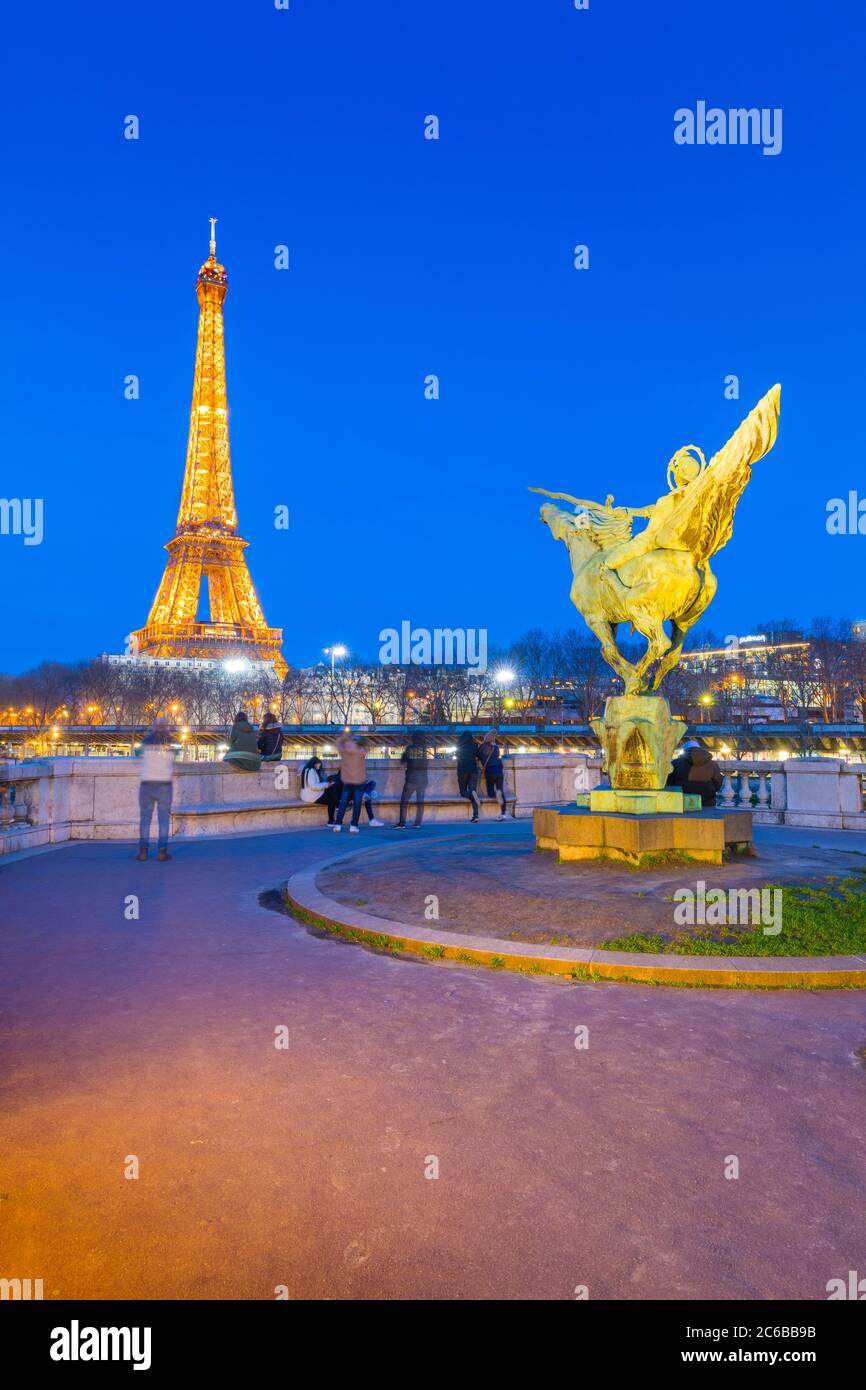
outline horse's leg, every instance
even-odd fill
[[[703,614],[714,596],[717,588],[717,578],[706,564],[701,579],[701,585],[697,597],[688,609],[672,620],[674,638],[670,649],[656,671],[652,688],[657,689],[662,679],[678,662],[687,633]]]
[[[663,677],[676,665],[679,659],[688,627],[681,627],[677,621],[672,619],[673,635],[670,647],[654,674],[652,681],[651,690],[657,690]]]
[[[615,634],[617,625],[600,616],[583,614],[586,624],[600,642],[602,655],[605,660],[624,682],[626,694],[636,693],[631,689],[634,680],[635,667],[624,658],[615,643]]]
[[[642,688],[644,675],[653,663],[661,659],[668,650],[671,644],[664,627],[662,620],[639,610],[634,613],[633,621],[637,629],[647,640],[647,650],[634,669]],[[641,693],[640,689],[634,693]],[[653,684],[650,688],[656,688]]]

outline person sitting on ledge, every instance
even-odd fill
[[[257,746],[262,756],[262,761],[282,761],[283,735],[282,729],[274,714],[269,711],[263,717],[257,741]]]
[[[338,774],[324,775],[322,759],[317,755],[313,755],[302,767],[300,781],[300,798],[303,802],[326,805],[328,814],[327,826],[334,826],[334,814],[342,793],[342,784]]]
[[[723,777],[718,766],[707,749],[694,739],[687,739],[683,746],[683,752],[674,761],[666,783],[667,787],[681,788],[684,793],[700,795],[703,807],[715,807],[716,796],[722,785]]]
[[[237,770],[246,772],[259,771],[262,759],[257,744],[255,732],[248,719],[245,711],[238,711],[231,729],[229,740],[229,748],[222,759],[229,763]]]

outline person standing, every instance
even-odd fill
[[[353,810],[349,833],[357,833],[366,780],[366,752],[363,742],[356,736],[347,731],[336,740],[337,749],[340,754],[340,776],[342,783],[342,791],[333,828],[335,833],[340,833],[343,819],[349,800],[353,800]]]
[[[170,816],[172,800],[175,753],[170,730],[164,717],[159,717],[143,740],[137,753],[140,762],[139,805],[139,845],[137,860],[143,861],[148,859],[150,830],[154,808],[157,814],[158,842],[158,860],[166,861],[171,858],[167,846],[170,830]]]
[[[487,796],[496,797],[500,805],[499,821],[507,820],[507,802],[504,790],[504,767],[500,748],[497,741],[499,732],[495,729],[490,729],[486,733],[478,754],[486,784]]]
[[[459,735],[457,742],[457,770],[459,794],[471,803],[471,823],[477,823],[479,819],[480,804],[477,792],[478,786],[478,748],[475,738],[467,729]]]
[[[412,828],[420,828],[422,823],[428,778],[426,739],[421,731],[416,730],[412,733],[410,741],[400,757],[405,769],[405,779],[401,794],[399,818],[396,828],[406,828],[406,819],[409,802],[414,794],[415,800],[415,819]]]
[[[230,732],[229,747],[223,759],[237,770],[245,772],[258,771],[261,764],[261,754],[258,747],[255,732],[244,710],[237,712]]]
[[[268,711],[263,717],[257,740],[257,746],[263,762],[272,762],[281,761],[283,748],[283,734],[281,726],[272,712]]]

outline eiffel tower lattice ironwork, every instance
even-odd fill
[[[196,292],[200,308],[195,370],[185,471],[175,536],[167,544],[169,559],[145,626],[130,635],[130,649],[138,654],[158,657],[245,658],[272,662],[281,679],[287,668],[281,652],[282,630],[268,627],[243,553],[248,543],[238,534],[230,456],[224,346],[223,304],[227,291],[226,268],[216,260],[215,220],[211,219],[210,254],[197,275]],[[211,621],[197,621],[201,583],[207,579]]]

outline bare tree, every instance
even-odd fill
[[[812,670],[814,674],[816,692],[825,724],[841,722],[848,673],[847,666],[847,651],[850,640],[851,622],[821,617],[814,620],[809,631],[809,640]]]

